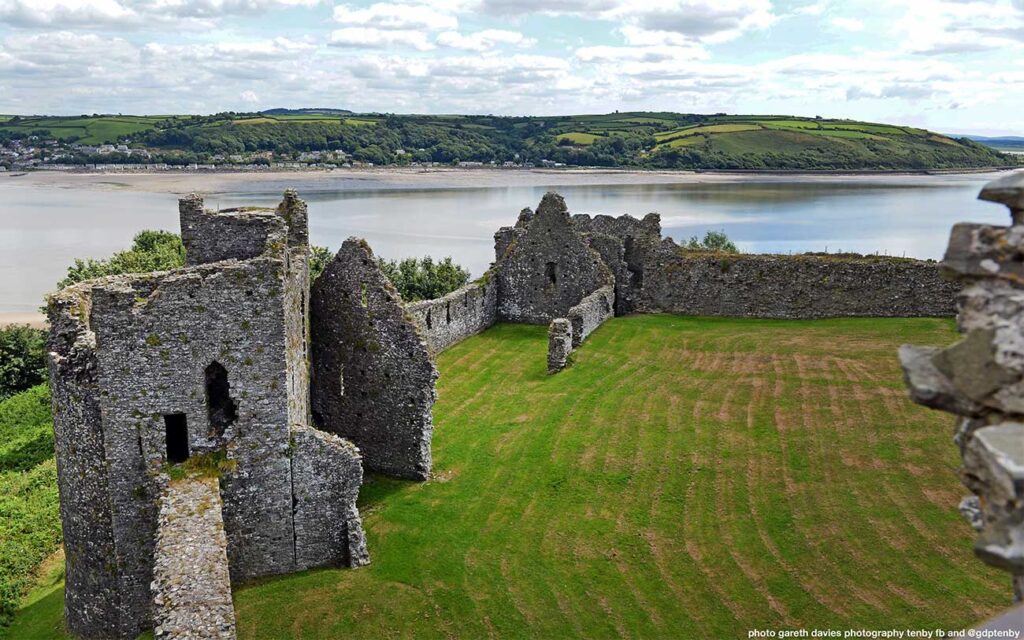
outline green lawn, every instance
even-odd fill
[[[434,448],[436,479],[420,484],[373,478],[362,488],[361,505],[373,563],[365,569],[313,571],[248,585],[235,593],[240,638],[747,638],[747,629],[771,627],[961,628],[1010,603],[1009,579],[972,558],[972,533],[956,512],[962,489],[953,474],[957,461],[950,418],[908,402],[894,353],[901,342],[946,345],[957,338],[951,321],[928,319],[863,319],[784,321],[636,316],[612,320],[594,333],[577,353],[575,365],[553,377],[545,374],[545,327],[500,325],[441,354]],[[60,590],[49,587],[18,613],[10,638],[59,637]]]

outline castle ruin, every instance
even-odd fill
[[[230,587],[253,578],[323,566],[360,566],[370,562],[356,501],[365,470],[418,481],[430,478],[437,353],[500,321],[549,325],[548,371],[563,369],[584,339],[611,316],[645,312],[772,317],[820,317],[824,315],[952,315],[954,291],[933,263],[844,257],[714,256],[685,252],[661,233],[659,216],[571,216],[563,199],[553,192],[495,235],[495,263],[481,279],[435,300],[406,304],[380,270],[366,241],[350,237],[315,283],[310,283],[307,208],[290,190],[276,209],[242,208],[210,212],[196,194],[180,200],[181,232],[187,255],[186,267],[167,272],[101,278],[60,290],[49,299],[51,374],[59,485],[66,555],[65,620],[70,632],[84,638],[131,638],[154,626],[157,638],[234,637]]]

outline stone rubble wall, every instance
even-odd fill
[[[496,266],[495,279],[498,285],[498,317],[503,321],[546,325],[554,318],[565,317],[569,309],[598,288],[615,283],[613,275],[597,251],[591,248],[574,226],[563,198],[550,191],[543,198],[535,214],[531,216],[521,215],[520,221],[510,234],[511,239]],[[499,237],[499,248],[503,237]]]
[[[120,584],[117,573],[108,570],[115,547],[100,402],[94,335],[87,325],[89,310],[89,298],[70,295],[50,300],[49,374],[54,423],[55,449],[58,472],[57,482],[60,498],[60,512],[66,561],[64,614],[66,626],[82,638],[135,637],[145,629],[149,614],[148,609],[135,616],[122,608]]]
[[[311,294],[311,322],[313,366],[312,403],[315,426],[351,440],[360,449],[366,469],[402,478],[423,480],[429,477],[431,467],[432,407],[436,398],[435,384],[438,375],[429,349],[412,318],[406,311],[398,293],[379,267],[370,248],[363,239],[349,238],[314,284]]]
[[[370,564],[365,535],[356,503],[363,476],[360,453],[353,444],[337,436],[305,426],[292,426],[292,470],[295,540],[295,570],[302,570],[322,566],[345,566],[356,567]]]
[[[569,356],[573,349],[572,344],[572,326],[569,320],[565,318],[556,318],[550,322],[548,332],[548,345],[547,370],[550,375],[556,373],[568,365]]]
[[[191,194],[179,201],[179,210],[182,240],[186,250],[186,262],[190,265],[206,264],[230,259],[245,260],[259,256],[266,252],[269,244],[287,242],[287,220],[272,209],[255,209],[225,210],[221,212],[209,211],[204,208],[202,196]]]
[[[497,319],[497,286],[489,281],[482,281],[469,284],[440,298],[405,304],[405,310],[411,316],[432,353],[437,354],[473,335],[478,334],[496,323]]]
[[[581,302],[570,309],[567,317],[572,326],[572,348],[576,349],[593,331],[610,318],[614,316],[614,291],[611,284],[601,288],[584,298]]]
[[[644,272],[662,242],[660,216],[656,213],[649,213],[641,220],[628,215],[613,217],[605,215],[590,216],[585,214],[573,215],[574,226],[600,254],[615,276],[615,310],[617,315],[624,315],[636,311],[643,283]]]
[[[289,424],[308,414],[305,293],[307,258],[304,229],[287,228],[284,221],[305,225],[305,205],[287,195],[279,211],[247,215],[274,234],[256,258],[199,264],[168,272],[101,278],[66,288],[49,299],[51,367],[62,522],[67,542],[66,624],[70,632],[80,637],[133,638],[152,624],[153,561],[158,519],[158,475],[167,462],[166,416],[182,416],[187,424],[187,443],[190,456],[223,451],[234,467],[222,476],[223,513],[232,581],[291,571],[295,568]],[[207,397],[207,370],[226,370],[226,387],[235,414],[229,424],[214,424],[214,409]],[[184,225],[202,201],[187,197],[181,204]],[[203,252],[204,233],[197,233],[189,250]]]
[[[153,580],[151,585],[154,608],[154,636],[155,640],[235,639],[235,619],[228,565],[227,545],[217,478],[188,478],[171,482],[163,475],[164,488],[161,495],[154,558]]]
[[[642,313],[667,313],[696,316],[720,316],[801,319],[853,316],[904,317],[924,316],[947,317],[956,314],[956,285],[945,280],[939,265],[935,262],[869,256],[769,255],[702,253],[682,250],[666,240],[644,271],[643,284],[636,310]]]
[[[953,228],[943,265],[963,287],[958,298],[959,312],[958,323],[964,339],[944,349],[903,345],[898,351],[912,401],[957,415],[954,441],[962,453],[961,481],[973,493],[961,502],[960,510],[979,533],[973,551],[983,562],[1011,573],[1016,602],[1024,598],[1024,172],[1016,172],[985,186],[979,198],[1009,205],[1013,224],[1007,227],[960,223]]]

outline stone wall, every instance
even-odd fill
[[[243,219],[267,232],[259,257],[200,264],[164,273],[114,276],[83,283],[58,292],[50,299],[50,340],[58,482],[62,495],[62,523],[67,543],[66,621],[70,631],[84,637],[135,637],[151,623],[154,544],[157,526],[158,473],[175,458],[222,451],[235,467],[222,476],[223,511],[232,581],[291,571],[295,565],[289,425],[308,413],[305,337],[307,262],[306,230],[287,227],[287,220],[304,226],[304,204],[288,196],[279,211],[203,214],[207,218]],[[191,231],[190,255],[211,256],[202,246],[221,231],[220,223],[196,224]],[[202,201],[187,197],[181,204],[184,227]]]
[[[406,304],[405,309],[415,322],[432,353],[437,354],[455,344],[492,326],[497,321],[497,286],[488,280],[470,284],[440,298]]]
[[[643,283],[644,271],[653,260],[661,243],[661,233],[660,216],[656,213],[649,213],[641,221],[629,215],[614,217],[603,215],[592,216],[579,214],[573,216],[574,226],[587,240],[591,247],[598,251],[615,276],[615,311],[617,315],[625,315],[636,310]]]
[[[562,197],[554,193],[548,193],[543,198],[535,214],[525,219],[510,233],[507,247],[496,266],[495,279],[498,285],[498,317],[503,321],[537,324],[548,324],[552,318],[564,317],[570,308],[598,288],[614,283],[613,275],[596,250],[591,248],[575,228]],[[498,240],[504,242],[504,236]]]
[[[565,318],[556,318],[549,323],[548,338],[547,370],[550,375],[556,373],[568,365],[569,356],[572,351],[572,326],[569,320]]]
[[[964,461],[958,475],[972,494],[961,502],[960,509],[979,534],[973,551],[983,562],[1011,573],[1015,602],[1024,599],[1024,345],[1024,172],[1015,173],[987,185],[982,191],[980,198],[1009,205],[1013,225],[1006,227],[962,223],[954,227],[943,264],[964,287],[959,296],[959,328],[966,337],[948,348],[902,346],[899,353],[912,399],[920,404],[957,415],[955,440]],[[1010,616],[1001,623],[1020,629]]]
[[[51,328],[48,347],[50,353],[49,374],[54,422],[61,518],[66,561],[64,610],[65,624],[81,638],[134,637],[144,630],[149,608],[135,615],[121,606],[121,591],[117,573],[108,570],[115,555],[115,548],[101,411],[95,348],[95,334],[88,328],[89,300],[87,296],[68,295],[51,301],[49,317]]]
[[[297,571],[319,566],[363,566],[370,563],[365,537],[356,503],[363,476],[359,452],[353,444],[334,435],[304,426],[294,426],[292,432],[292,478],[294,490],[295,563]]]
[[[725,316],[798,319],[849,316],[951,316],[955,314],[956,285],[944,280],[938,263],[905,259],[865,256],[717,254],[683,251],[667,240],[644,269],[643,283],[636,310],[643,313],[667,313],[698,316]]]
[[[281,216],[271,215],[274,210],[263,208],[229,209],[218,212],[205,210],[202,196],[193,193],[180,200],[179,207],[182,240],[186,250],[186,262],[190,265],[206,264],[230,259],[245,260],[262,255],[271,241],[284,242],[287,222]]]
[[[584,298],[581,302],[570,309],[567,315],[572,327],[572,345],[573,349],[577,348],[594,330],[614,315],[614,292],[611,284],[601,288]]]
[[[350,237],[314,284],[311,295],[312,346],[313,362],[312,401],[315,426],[352,440],[361,451],[366,469],[404,478],[426,480],[431,468],[432,411],[437,373],[427,346],[411,316],[404,309],[400,296],[380,269],[368,245],[362,240]]]
[[[196,477],[169,482],[162,476],[164,487],[161,494],[154,558],[153,580],[151,585],[154,608],[154,638],[158,640],[235,639],[235,619],[229,574],[222,506],[217,479]]]

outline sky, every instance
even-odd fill
[[[949,133],[1024,134],[1024,0],[388,0],[382,1],[296,0],[0,0],[0,113],[29,115],[98,113],[155,114],[253,111],[278,107],[334,107],[361,112],[553,115],[623,111],[816,115],[906,124]]]

